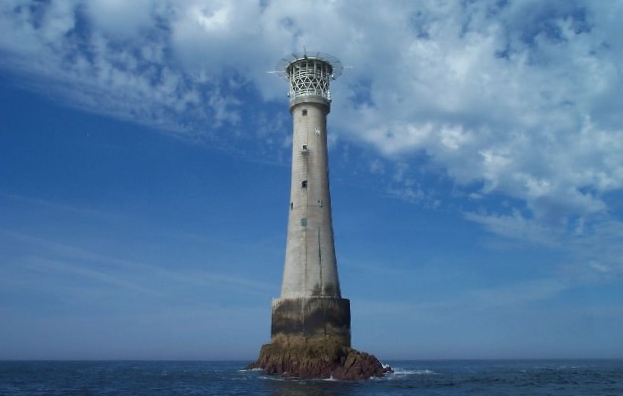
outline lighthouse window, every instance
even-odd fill
[[[307,226],[307,218],[302,218],[301,221],[301,226]]]
[[[303,109],[302,111],[302,115],[305,116],[307,116],[307,109]]]
[[[322,200],[318,200],[317,203],[318,207],[323,207],[323,202]]]
[[[292,211],[293,207],[293,202],[291,202],[290,204],[290,208]]]
[[[307,188],[307,180],[303,180],[301,186],[303,188]]]

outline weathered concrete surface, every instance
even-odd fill
[[[327,124],[326,117],[329,110],[329,104],[325,99],[313,96],[301,98],[291,108],[293,119],[293,134],[291,184],[286,250],[281,296],[283,298],[312,297],[340,297],[340,292],[332,222],[332,207],[330,194],[327,141]]]
[[[391,367],[384,367],[375,356],[355,350],[345,345],[340,341],[329,338],[321,339],[312,339],[289,337],[283,337],[279,339],[274,339],[272,343],[264,345],[261,349],[259,359],[255,362],[247,366],[247,369],[261,368],[268,374],[279,375],[288,378],[309,378],[322,379],[331,378],[341,380],[364,380],[374,377],[381,377],[386,373],[391,371]]]
[[[339,342],[348,347],[351,345],[350,312],[350,303],[348,299],[334,298],[300,297],[302,298],[282,298],[273,300],[271,334],[271,342],[286,337],[320,338],[324,339],[328,337]]]

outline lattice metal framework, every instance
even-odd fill
[[[298,97],[307,96],[319,96],[331,101],[330,85],[330,81],[337,78],[342,73],[343,69],[341,62],[335,57],[325,54],[318,53],[311,55],[305,53],[303,54],[293,54],[293,58],[285,58],[280,61],[277,66],[278,74],[288,80],[290,87],[288,95],[292,100]]]

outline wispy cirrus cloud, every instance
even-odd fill
[[[460,208],[472,220],[500,235],[535,244],[542,240],[571,241],[575,251],[593,251],[593,262],[610,261],[603,253],[617,250],[612,238],[594,238],[588,230],[610,230],[613,223],[606,195],[623,190],[623,98],[623,48],[618,22],[623,14],[622,4],[582,1],[386,2],[361,2],[355,7],[345,1],[210,1],[50,1],[6,0],[0,6],[0,50],[2,67],[29,78],[27,84],[47,95],[62,97],[69,105],[152,126],[179,136],[228,149],[246,150],[270,158],[283,158],[288,132],[282,116],[255,105],[286,100],[284,84],[266,74],[280,57],[305,48],[333,53],[351,67],[335,84],[331,123],[336,149],[345,153],[352,144],[363,150],[367,170],[386,193],[435,208],[445,205]],[[430,174],[448,181],[452,195],[421,182]],[[590,241],[600,244],[601,249],[580,249]]]
[[[174,300],[182,298],[189,290],[202,291],[210,290],[210,294],[221,292],[234,293],[241,295],[254,294],[266,294],[274,290],[274,286],[260,281],[210,269],[171,268],[129,259],[94,251],[79,244],[73,245],[46,237],[36,236],[0,228],[0,234],[4,241],[12,245],[27,244],[29,248],[29,254],[13,255],[7,245],[2,249],[4,258],[1,283],[4,290],[18,290],[22,293],[28,290],[53,295],[74,295],[88,294],[95,290],[105,290],[111,294],[119,294],[145,298],[166,298]],[[61,240],[67,237],[60,235]]]

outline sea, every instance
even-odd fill
[[[623,360],[451,360],[434,361],[389,361],[395,372],[383,378],[352,382],[331,380],[311,380],[283,379],[277,376],[268,376],[260,371],[243,369],[248,362],[172,361],[0,361],[0,395],[12,396],[19,395],[206,395],[326,396],[477,395],[556,395],[574,396],[623,395]]]

